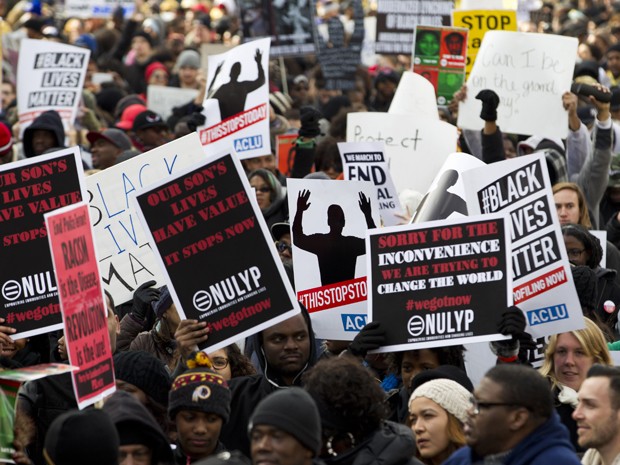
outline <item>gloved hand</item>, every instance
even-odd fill
[[[358,356],[365,357],[368,351],[376,349],[382,346],[385,342],[385,330],[381,327],[379,322],[375,321],[367,324],[360,331],[351,343],[349,344],[348,349],[354,356]]]
[[[493,122],[497,120],[497,108],[500,102],[499,97],[493,90],[486,89],[481,91],[476,95],[476,99],[481,100],[482,104],[482,109],[479,117],[485,121]]]
[[[525,329],[527,324],[524,313],[516,306],[511,306],[503,313],[501,319],[498,323],[498,332],[504,335],[512,335],[512,341],[518,341],[518,348],[529,350],[532,350],[536,348],[536,344],[531,335],[525,332]],[[508,341],[497,341],[500,342],[510,342]]]
[[[319,125],[319,121],[323,116],[320,111],[311,106],[303,106],[300,110],[300,116],[301,126],[299,132],[300,137],[312,138],[316,137],[321,134]]]
[[[206,123],[206,119],[205,115],[201,113],[203,109],[202,107],[197,111],[192,113],[189,120],[187,122],[188,127],[191,132],[197,131],[197,127],[202,126]]]
[[[160,289],[152,287],[156,284],[156,281],[152,280],[141,284],[134,292],[132,308],[131,313],[137,320],[143,322],[149,311],[152,314],[152,302],[158,300],[160,296]]]

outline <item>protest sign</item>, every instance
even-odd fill
[[[361,113],[350,113],[347,118],[347,142],[385,142],[385,152],[394,183],[399,192],[406,188],[410,188],[422,193],[426,192],[448,155],[456,151],[457,135],[456,127],[445,122],[426,118],[424,115],[402,115],[365,112]]]
[[[72,372],[73,391],[80,410],[113,393],[116,389],[107,315],[108,311],[101,284],[87,203],[81,202],[46,214],[45,219],[59,293],[68,358],[71,365],[80,366],[77,371]]]
[[[272,58],[298,56],[313,54],[315,50],[313,34],[314,2],[306,0],[245,0],[239,3],[241,23],[244,41],[251,41],[261,38],[271,38],[271,45],[270,54]]]
[[[589,232],[597,238],[601,246],[602,250],[602,257],[599,263],[599,267],[606,268],[607,256],[607,230],[590,230]]]
[[[467,83],[469,99],[459,104],[458,126],[465,129],[481,130],[485,122],[480,118],[481,101],[474,98],[481,90],[488,89],[494,90],[500,97],[497,123],[504,132],[531,135],[543,134],[548,138],[566,138],[568,131],[568,114],[562,105],[562,94],[570,89],[576,56],[577,39],[555,35],[498,31],[488,31],[485,35]]]
[[[25,338],[62,328],[62,322],[52,264],[43,213],[81,201],[85,195],[80,174],[82,170],[78,146],[0,166],[0,240],[0,263],[6,264],[0,268],[0,317],[4,318],[7,325],[16,329],[18,333],[10,335],[15,338]]]
[[[415,30],[413,61],[413,71],[422,76],[432,83],[435,89],[438,105],[448,105],[451,101],[453,96],[462,86],[464,81],[466,60],[467,29],[443,27],[417,26]]]
[[[338,15],[332,15],[324,21],[327,38],[317,30],[315,32],[317,56],[325,81],[325,88],[331,90],[340,90],[345,91],[355,89],[356,85],[355,75],[358,67],[361,63],[361,55],[364,38],[364,12],[360,0],[352,2],[353,10],[353,31],[346,32],[343,23]]]
[[[294,164],[295,154],[293,150],[295,142],[299,136],[296,132],[293,134],[286,134],[276,135],[276,156],[278,169],[284,176],[289,177],[291,176]]]
[[[394,114],[421,115],[434,120],[439,120],[435,89],[430,81],[418,74],[406,70],[402,75],[395,93],[389,108],[388,113]]]
[[[424,196],[417,208],[411,222],[416,223],[458,217],[467,216],[466,196],[462,173],[470,169],[486,166],[484,162],[473,156],[463,153],[453,153],[448,158],[437,174],[429,190]]]
[[[528,321],[528,331],[534,338],[584,328],[581,306],[572,280],[570,268],[560,229],[544,154],[538,153],[500,162],[467,171],[463,175],[466,187],[467,205],[470,214],[503,212],[509,218],[508,227],[511,233],[512,251],[511,268],[512,272],[514,304],[523,310]]]
[[[466,74],[467,78],[471,72],[476,57],[484,36],[487,31],[494,30],[517,31],[517,22],[516,11],[506,10],[476,10],[472,11],[453,11],[453,26],[468,28],[469,32],[468,36],[467,53]]]
[[[438,26],[450,26],[450,14],[453,7],[454,0],[436,0],[432,1],[418,0],[377,0],[377,28],[376,53],[394,55],[401,54],[410,55],[412,50],[414,28],[419,25]]]
[[[167,179],[139,192],[133,200],[143,226],[155,251],[181,318],[195,319],[206,322],[212,327],[207,344],[210,350],[216,350],[286,319],[300,311],[291,286],[240,162],[231,154],[209,157],[209,161],[178,174],[171,180]]]
[[[20,128],[21,134],[30,125],[35,118],[45,111],[53,110],[58,111],[66,131],[72,126],[76,117],[90,55],[90,50],[85,48],[72,46],[52,41],[25,39],[21,41],[17,75],[17,98]]]
[[[269,39],[260,39],[249,43],[238,46],[224,54],[209,56],[207,81],[208,87],[203,104],[206,124],[198,129],[200,140],[203,146],[208,146],[208,153],[212,154],[228,150],[232,146],[242,159],[271,154],[269,126],[268,77]]]
[[[124,17],[128,17],[132,15],[135,9],[135,5],[133,1],[121,0],[65,0],[65,13],[67,17],[88,18],[103,18],[107,19],[111,18],[118,7],[122,7],[123,11]]]
[[[199,92],[197,89],[188,89],[165,86],[155,86],[149,85],[147,88],[147,108],[159,114],[165,121],[172,115],[172,111],[176,107],[188,104],[195,99]]]
[[[290,217],[294,219],[292,225],[293,263],[297,298],[310,312],[315,333],[320,338],[340,340],[351,340],[366,323],[366,270],[364,237],[367,229],[379,226],[379,212],[373,185],[366,181],[307,180],[289,179],[287,183]]]
[[[430,222],[404,227],[392,227],[369,231],[366,238],[368,255],[369,320],[379,321],[386,332],[386,343],[380,348],[381,352],[426,348],[475,342],[507,339],[496,331],[502,314],[511,303],[509,291],[511,284],[510,274],[507,270],[510,253],[508,231],[502,214],[491,215]]]
[[[455,0],[455,9],[464,10],[499,10],[501,9],[516,10],[518,5],[518,0]]]
[[[342,161],[345,180],[360,181],[371,181],[375,187],[375,194],[381,218],[382,225],[389,226],[396,225],[402,222],[403,210],[384,155],[384,144],[379,142],[338,143],[338,147]]]
[[[129,201],[129,197],[132,192],[163,180],[172,178],[175,174],[204,159],[206,156],[195,132],[155,149],[127,160],[86,178],[91,218],[100,265],[100,271],[105,286],[119,304],[133,299],[133,291],[141,284],[153,279],[157,281],[159,285],[163,285],[163,276],[143,230]]]

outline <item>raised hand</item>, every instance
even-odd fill
[[[306,190],[301,190],[298,195],[297,206],[298,211],[304,211],[308,209],[311,204],[308,202],[310,195],[310,191]]]

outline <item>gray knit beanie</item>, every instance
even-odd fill
[[[470,403],[471,393],[462,386],[454,381],[447,379],[434,379],[423,384],[416,389],[412,394],[409,401],[409,408],[411,411],[411,405],[414,399],[422,397],[428,398],[456,417],[463,424],[467,419],[467,411],[470,407]]]

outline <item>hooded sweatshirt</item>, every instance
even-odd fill
[[[55,110],[50,110],[43,113],[36,118],[29,127],[25,129],[23,136],[23,148],[25,157],[30,158],[36,156],[33,147],[32,142],[34,131],[39,129],[51,131],[54,135],[56,141],[55,148],[63,148],[65,141],[65,133],[62,121],[59,114]]]

